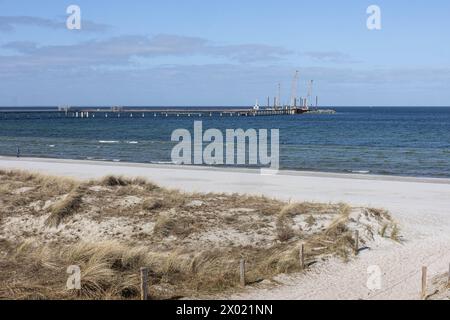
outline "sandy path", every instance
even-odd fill
[[[232,192],[261,194],[286,200],[333,202],[346,202],[356,206],[370,206],[386,208],[391,211],[395,219],[400,223],[405,240],[403,244],[376,245],[369,251],[365,251],[355,260],[347,264],[335,261],[315,265],[308,274],[282,278],[283,285],[271,289],[251,288],[245,292],[232,298],[255,299],[365,299],[369,298],[382,299],[419,299],[420,283],[420,267],[428,264],[430,276],[447,271],[450,261],[450,179],[422,179],[315,173],[283,172],[279,175],[263,175],[251,170],[213,170],[202,168],[178,168],[154,165],[42,159],[20,159],[0,157],[0,168],[17,168],[84,179],[95,178],[110,174],[146,177],[161,185],[190,191],[211,192]],[[367,289],[366,284],[368,277],[367,268],[372,265],[380,266],[382,273],[382,290],[372,292]]]

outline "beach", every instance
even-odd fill
[[[291,171],[281,171],[277,173],[248,169],[215,169],[200,167],[181,167],[161,165],[49,159],[0,157],[0,169],[15,169],[80,179],[90,179],[113,175],[145,178],[164,187],[179,189],[183,191],[209,193],[234,193],[260,195],[287,201],[306,201],[328,203],[338,203],[343,202],[354,206],[382,208],[388,210],[400,227],[403,240],[399,243],[395,242],[376,244],[368,250],[362,251],[359,256],[347,263],[334,259],[312,266],[308,273],[277,277],[278,285],[274,287],[263,284],[248,287],[245,291],[224,298],[241,299],[420,299],[420,271],[422,266],[428,266],[429,277],[446,272],[450,261],[450,179],[410,178],[353,174],[337,174]],[[369,290],[366,285],[368,278],[368,267],[377,265],[382,271],[382,290]]]

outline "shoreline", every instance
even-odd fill
[[[223,172],[275,175],[282,176],[296,176],[313,177],[336,178],[340,178],[364,180],[387,181],[410,182],[426,183],[445,184],[450,184],[450,178],[440,177],[414,176],[387,175],[367,173],[347,172],[315,171],[302,170],[282,169],[275,172],[269,168],[265,168],[261,169],[257,168],[235,167],[203,166],[166,164],[136,162],[110,161],[85,159],[53,158],[37,157],[22,157],[18,158],[13,156],[0,155],[0,161],[32,161],[46,163],[86,164],[92,165],[105,166],[134,167],[138,167],[154,169],[189,170],[200,171]]]
[[[263,195],[276,199],[288,201],[302,201],[324,203],[347,203],[354,207],[373,207],[388,210],[399,225],[403,240],[401,244],[392,242],[388,245],[377,245],[360,253],[358,257],[347,263],[333,260],[313,266],[310,273],[276,278],[280,284],[275,287],[266,288],[257,286],[249,288],[236,295],[224,297],[228,299],[373,299],[419,299],[420,285],[420,271],[422,266],[428,266],[430,278],[447,270],[450,257],[450,181],[446,179],[433,179],[386,177],[373,177],[365,175],[310,173],[282,171],[278,175],[262,174],[257,170],[241,169],[214,170],[210,168],[160,165],[99,162],[95,161],[0,157],[0,169],[16,169],[58,176],[64,176],[79,179],[94,179],[110,175],[119,175],[133,177],[142,177],[164,187],[189,192]],[[367,289],[367,268],[374,265],[379,266],[383,273],[383,286],[381,291],[373,292]]]

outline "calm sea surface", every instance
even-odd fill
[[[30,114],[17,116],[8,112],[6,120],[0,111],[0,154],[15,156],[19,145],[22,156],[44,157],[154,163],[163,163],[170,162],[171,151],[174,143],[170,141],[172,131],[179,128],[192,130],[194,120],[202,120],[204,129],[215,128],[225,131],[225,129],[250,128],[280,129],[280,156],[281,168],[285,169],[342,172],[358,172],[372,174],[386,174],[408,176],[450,177],[450,108],[386,108],[335,108],[339,112],[334,115],[311,115],[260,117],[204,117],[200,118],[174,117],[135,117],[78,119],[74,118],[49,118],[51,114]]]

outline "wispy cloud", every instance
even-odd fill
[[[27,16],[0,16],[0,31],[7,32],[14,31],[17,26],[30,26],[47,28],[56,29],[61,27],[60,23],[56,21],[44,18],[35,17]]]
[[[17,27],[23,26],[36,27],[58,30],[59,29],[63,30],[67,27],[64,19],[52,19],[30,16],[0,16],[0,32],[11,32],[15,31]],[[110,26],[103,24],[97,23],[83,18],[82,23],[82,27],[83,31],[94,32],[99,32],[108,30]]]
[[[291,54],[291,51],[278,47],[259,44],[217,45],[206,39],[195,37],[162,34],[153,37],[139,36],[121,36],[103,40],[88,41],[72,45],[60,45],[40,46],[36,43],[30,42],[10,42],[1,47],[16,53],[5,56],[0,56],[0,70],[7,68],[19,70],[42,68],[75,67],[120,66],[132,64],[132,59],[136,57],[147,58],[169,56],[179,56],[177,57],[200,55],[224,58],[241,63],[278,60]]]
[[[325,63],[346,64],[356,63],[360,62],[348,54],[342,52],[336,51],[307,51],[309,52],[304,52],[303,55],[308,57],[309,58],[319,62]]]

